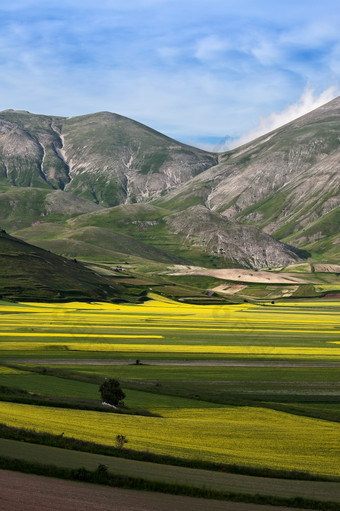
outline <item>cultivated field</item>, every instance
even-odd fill
[[[210,511],[272,511],[272,506],[208,500],[203,503],[201,499],[171,495],[164,496],[164,494],[155,492],[141,492],[116,488],[111,488],[70,481],[62,481],[34,475],[13,473],[6,471],[0,471],[0,480],[2,489],[0,505],[0,511],[7,511],[12,508],[16,511],[40,511],[45,508],[51,511],[72,511],[80,509],[84,511],[110,511],[114,510],[125,511],[148,511],[152,510],[163,511],[202,511],[202,506]],[[280,507],[280,511],[288,511],[292,508]]]
[[[174,456],[188,461],[236,465],[244,470],[277,471],[285,471],[286,477],[299,478],[296,471],[327,477],[340,477],[340,382],[340,345],[339,302],[327,300],[266,303],[259,305],[247,303],[224,306],[196,306],[174,302],[152,295],[153,299],[141,305],[72,303],[64,304],[0,304],[0,354],[2,362],[0,369],[0,423],[17,428],[25,428],[112,446],[118,433],[127,437],[130,450]],[[126,394],[124,414],[102,413],[98,389],[104,377],[118,378]],[[20,458],[20,443],[14,452]]]

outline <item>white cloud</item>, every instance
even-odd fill
[[[270,65],[278,61],[279,57],[279,53],[277,48],[273,42],[268,40],[263,40],[257,45],[251,49],[251,52],[262,65]]]
[[[206,61],[204,60],[209,60],[216,57],[219,53],[227,48],[227,42],[219,37],[214,35],[210,35],[212,36],[205,37],[199,40],[196,45],[195,57],[199,60]]]
[[[240,138],[234,141],[225,150],[237,147],[251,141],[288,123],[299,117],[304,115],[330,101],[336,97],[340,92],[337,86],[332,86],[323,91],[320,95],[315,96],[314,90],[307,86],[302,95],[296,103],[290,105],[282,111],[278,113],[273,113],[266,117],[261,119],[257,127],[251,130]]]
[[[221,140],[225,134],[237,138],[254,127],[260,115],[264,117],[274,111],[278,112],[300,95],[305,84],[309,83],[318,91],[326,89],[330,84],[340,82],[340,60],[339,9],[331,9],[339,0],[285,0],[281,7],[267,0],[239,0],[235,2],[216,0],[131,0],[124,2],[118,0],[82,0],[13,0],[0,6],[0,109],[17,108],[45,114],[79,115],[100,110],[111,110],[135,119],[176,138],[200,139],[211,136]],[[300,111],[296,107],[290,117],[279,113],[261,121],[262,131],[268,131],[315,107],[314,94],[306,92]],[[255,138],[260,132],[255,129],[249,137]]]

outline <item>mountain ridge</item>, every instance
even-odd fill
[[[6,110],[0,113],[0,173],[14,186],[34,186],[64,190],[106,206],[113,206],[121,203],[138,202],[156,197],[216,163],[218,159],[217,155],[178,142],[138,122],[110,112],[103,112],[73,117],[59,117],[38,115],[23,111]]]
[[[219,154],[206,152],[180,143],[142,124],[117,114],[105,112],[74,117],[40,116],[23,111],[0,111],[0,212],[3,225],[26,239],[57,247],[61,254],[72,245],[74,250],[85,248],[84,222],[101,229],[87,231],[100,244],[99,234],[120,242],[126,252],[128,239],[134,239],[142,252],[157,258],[164,249],[171,261],[178,256],[188,263],[202,264],[202,258],[208,264],[239,264],[246,267],[275,267],[296,262],[299,256],[306,257],[309,253],[318,260],[338,261],[339,251],[338,237],[340,197],[340,97],[314,111],[238,148]],[[148,204],[157,209],[151,210],[130,208],[135,204]],[[41,224],[42,235],[39,241],[36,226]],[[132,228],[124,217],[131,215]]]

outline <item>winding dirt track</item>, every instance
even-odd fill
[[[58,511],[189,511],[273,511],[276,507],[249,504],[235,503],[170,495],[153,492],[126,490],[78,482],[66,481],[29,474],[0,470],[0,486],[1,490],[0,511],[39,511],[43,510]],[[280,507],[279,511],[290,511],[292,508]]]

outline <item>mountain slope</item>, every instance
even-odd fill
[[[0,227],[13,231],[31,226],[47,223],[52,227],[52,222],[62,222],[71,217],[103,209],[93,202],[81,198],[60,190],[54,190],[42,188],[7,186],[0,192]]]
[[[7,110],[0,113],[0,182],[4,182],[15,186],[64,189],[70,180],[68,164],[61,158],[62,142],[59,133],[64,118],[59,117],[35,115],[24,111]]]
[[[315,230],[310,227],[317,222],[320,228],[317,235],[320,239],[337,233],[339,225],[334,222],[330,232],[328,223],[320,220],[340,206],[340,97],[326,105],[254,141],[220,156],[220,163],[171,192],[165,197],[154,202],[157,205],[175,210],[185,209],[193,203],[203,204],[233,221],[254,225],[282,240],[294,242],[298,247],[306,247],[315,240]]]
[[[47,228],[47,235],[43,234],[43,226],[34,226],[15,233],[22,238],[32,240],[45,248],[57,251],[71,257],[82,257],[95,260],[110,260],[110,252],[112,258],[126,255],[143,258],[150,261],[168,264],[192,264],[224,267],[237,266],[256,268],[282,266],[295,263],[299,260],[298,254],[291,248],[275,240],[270,236],[255,227],[233,223],[217,213],[209,210],[203,206],[194,206],[182,212],[173,212],[146,204],[133,204],[104,209],[69,219],[64,227],[57,229]]]
[[[14,300],[67,300],[71,299],[80,300],[130,301],[129,291],[127,287],[121,284],[117,285],[112,279],[108,279],[89,269],[79,262],[66,259],[42,249],[28,244],[23,241],[8,235],[4,231],[0,231],[0,293],[1,299],[7,298]]]
[[[211,265],[239,265],[249,267],[275,267],[296,262],[298,252],[291,245],[310,252],[315,260],[337,263],[340,255],[339,230],[340,184],[340,97],[326,105],[280,128],[241,147],[218,156],[183,145],[145,126],[124,117],[106,112],[73,118],[34,115],[27,112],[4,111],[0,113],[0,206],[1,226],[14,231],[26,240],[69,256],[111,261],[123,255],[166,264],[176,262]],[[278,243],[270,235],[288,245]]]
[[[157,197],[217,163],[217,156],[175,141],[137,122],[119,115],[106,112],[70,118],[36,115],[27,112],[6,110],[0,113],[0,181],[16,186],[30,186],[64,190],[106,206],[142,201]]]

